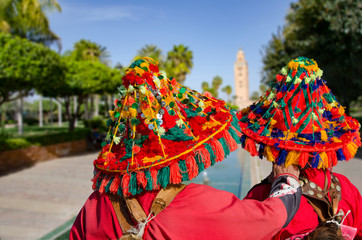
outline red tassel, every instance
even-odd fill
[[[329,161],[331,165],[331,167],[336,166],[338,162],[337,156],[335,151],[333,149],[332,151],[328,151],[327,153]]]
[[[212,148],[214,152],[216,157],[215,161],[218,162],[222,161],[225,157],[225,154],[221,143],[218,141],[214,139],[212,139],[210,143],[210,145]]]
[[[182,176],[180,172],[179,165],[176,163],[169,165],[170,171],[170,183],[175,184],[177,184],[181,182],[182,180]]]
[[[122,186],[123,195],[125,196],[129,196],[130,195],[129,190],[130,176],[131,175],[127,173],[123,175],[121,184]]]
[[[245,150],[247,150],[250,154],[252,156],[258,156],[259,154],[256,148],[255,142],[250,138],[247,138],[245,144]]]
[[[109,188],[111,193],[117,193],[117,192],[119,188],[119,184],[120,186],[121,180],[120,178],[117,174],[116,178],[115,176],[110,186],[110,188]]]
[[[193,179],[194,178],[198,175],[198,167],[196,163],[195,158],[191,156],[188,156],[185,162],[186,162],[186,165],[188,170],[189,180]]]
[[[104,189],[108,183],[110,179],[110,177],[108,174],[102,181],[98,191],[102,194],[103,194],[105,189]]]
[[[231,126],[238,136],[240,138],[242,135],[242,133],[235,128],[236,127]]]
[[[96,184],[98,179],[101,172],[99,170],[97,173],[91,180],[93,182],[92,189],[95,190],[96,188]]]
[[[142,187],[144,190],[147,184],[147,180],[144,172],[143,171],[139,171],[137,174],[136,179],[137,177],[137,181],[140,186],[142,186]]]
[[[150,171],[152,179],[153,187],[153,189],[158,189],[159,187],[157,183],[157,178],[158,170],[155,169],[151,169]]]
[[[343,148],[343,153],[347,161],[352,158],[351,154],[347,147],[347,145],[344,145]]]
[[[301,152],[299,159],[299,164],[303,169],[308,162],[309,160],[309,153],[307,152]]]
[[[195,155],[198,155],[200,159],[201,159],[204,164],[205,168],[207,168],[211,166],[211,162],[209,153],[206,148],[202,147],[203,148],[200,148],[195,151]]]
[[[238,146],[236,142],[232,137],[228,131],[224,131],[223,136],[225,139],[228,146],[230,150],[231,151],[229,152],[234,151],[238,148]]]

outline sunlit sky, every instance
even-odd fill
[[[272,34],[277,32],[278,28],[283,25],[291,2],[279,0],[275,1],[264,0],[248,1],[235,0],[211,1],[197,0],[167,1],[145,1],[103,0],[99,1],[91,0],[58,0],[62,8],[62,13],[50,13],[49,16],[51,29],[62,39],[62,52],[72,49],[73,45],[82,38],[93,41],[107,48],[110,53],[112,66],[118,62],[127,67],[139,49],[148,44],[153,44],[162,49],[164,56],[174,45],[183,44],[193,51],[193,59],[194,65],[184,84],[196,90],[201,91],[201,82],[206,81],[211,82],[213,77],[219,74],[223,79],[223,86],[228,85],[234,86],[234,79],[233,64],[236,59],[236,54],[239,48],[243,50],[249,66],[249,74],[250,94],[258,89],[261,77],[262,61],[261,51],[271,38]]]

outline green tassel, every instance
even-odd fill
[[[169,183],[170,175],[170,170],[168,166],[166,167],[161,168],[158,172],[157,178],[157,182],[162,188],[166,188]]]
[[[236,142],[238,144],[242,143],[240,141],[240,140],[239,136],[237,134],[234,129],[230,128],[229,129],[228,131],[232,137]]]
[[[133,171],[130,175],[129,191],[132,195],[136,195],[138,193],[137,189],[138,191],[137,180],[136,173],[134,172]]]
[[[114,179],[114,177],[111,177],[110,181],[108,183],[105,187],[105,192],[108,193],[109,192],[109,188]]]
[[[212,147],[208,144],[204,144],[205,146],[205,147],[209,153],[210,155],[211,166],[213,166],[215,163],[216,156],[214,152],[213,151]]]
[[[178,162],[179,166],[182,176],[182,181],[188,181],[189,179],[188,172],[185,161],[183,160],[182,160]]]
[[[199,173],[203,171],[205,168],[203,163],[199,154],[196,154],[195,157],[196,162],[198,166],[199,172]]]
[[[147,180],[146,190],[149,191],[153,190],[153,182],[150,171],[148,170],[149,171],[145,171],[145,175]]]
[[[268,129],[268,128],[265,127],[261,134],[263,136],[267,136],[270,132]]]
[[[221,143],[225,154],[225,158],[228,154],[229,156],[230,150],[227,145],[226,141],[222,136],[218,141]]]

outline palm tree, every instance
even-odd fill
[[[0,32],[4,32],[24,38],[26,38],[33,42],[41,43],[49,47],[54,42],[58,45],[58,49],[60,52],[61,46],[60,39],[50,28],[48,19],[45,12],[53,11],[55,10],[60,12],[61,8],[57,0],[0,0]],[[22,104],[19,103],[17,111],[19,127],[19,133],[22,133]],[[42,99],[40,95],[39,106],[39,125],[42,126]],[[20,98],[17,102],[22,102],[22,97],[19,93]]]
[[[110,59],[109,61],[110,55],[106,48],[106,47],[100,45],[94,42],[88,40],[82,39],[81,40],[75,43],[74,46],[74,50],[72,54],[74,60],[78,61],[82,61],[101,62],[107,65],[109,65],[110,61]]]
[[[82,39],[75,43],[73,52],[71,54],[72,58],[77,61],[83,61],[100,62],[106,65],[110,66],[110,55],[106,48],[106,47],[100,45],[96,43],[89,40]],[[90,102],[91,107],[90,111],[92,117],[99,115],[99,95],[90,95]],[[88,97],[86,97],[84,105],[85,109],[85,118],[87,119],[89,118],[88,113]]]
[[[232,87],[229,85],[226,86],[221,89],[221,91],[226,93],[227,95],[227,102],[230,102],[230,96],[232,92]]]
[[[189,47],[185,47],[185,46],[181,44],[176,46],[174,46],[172,51],[168,51],[166,66],[166,70],[169,76],[171,76],[175,77],[178,82],[182,83],[185,81],[186,77],[187,74],[190,73],[190,70],[193,66],[193,55],[192,51],[187,48]]]
[[[164,61],[162,54],[162,50],[155,45],[151,44],[146,44],[144,47],[137,51],[137,57],[135,58],[142,57],[148,57],[152,58],[157,61],[158,61],[160,66],[163,67]]]
[[[34,42],[42,43],[49,46],[52,43],[57,43],[60,51],[60,39],[55,33],[51,31],[46,13],[50,11],[61,11],[61,8],[57,0],[0,0],[0,31],[10,33],[22,37]]]

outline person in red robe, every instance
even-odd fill
[[[79,213],[71,229],[70,239],[227,239],[268,239],[283,227],[287,226],[299,207],[301,188],[298,181],[299,171],[295,166],[284,167],[275,165],[276,176],[273,182],[268,198],[262,202],[254,200],[240,200],[233,194],[207,186],[192,183],[186,186],[179,183],[191,180],[205,169],[224,159],[232,151],[237,149],[241,134],[237,119],[234,112],[229,110],[225,102],[215,99],[208,93],[200,94],[180,84],[173,78],[168,79],[165,73],[159,70],[156,62],[149,58],[143,58],[135,61],[126,71],[122,86],[118,89],[120,98],[115,100],[115,111],[110,111],[111,119],[106,122],[110,129],[103,146],[102,151],[94,162],[93,192]]]
[[[353,157],[361,143],[359,132],[360,125],[357,120],[345,114],[344,109],[338,102],[321,77],[323,73],[314,60],[303,57],[298,57],[288,63],[271,83],[271,88],[255,103],[239,112],[240,125],[243,135],[241,139],[242,146],[253,156],[265,157],[274,164],[282,166],[299,165],[301,172],[300,182],[302,186],[302,195],[300,207],[290,224],[274,235],[272,239],[321,239],[315,236],[320,233],[328,233],[339,239],[362,239],[362,200],[360,192],[345,176],[332,172],[332,168],[340,161],[347,161]],[[245,198],[263,201],[268,198],[271,185],[270,178],[275,174],[271,173],[269,177],[251,189]],[[321,230],[327,224],[331,227],[328,229]]]

